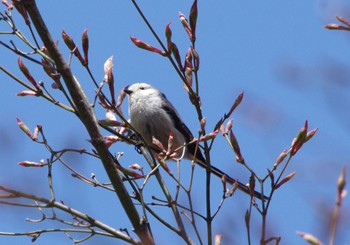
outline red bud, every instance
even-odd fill
[[[267,169],[271,182],[271,187],[272,189],[275,183],[275,180],[273,172],[268,169]]]
[[[78,48],[72,38],[63,30],[62,31],[62,37],[64,41],[67,46],[73,53],[84,66],[85,62]]]
[[[88,65],[88,58],[89,44],[89,40],[87,32],[89,30],[86,28],[83,33],[82,36],[82,45],[84,56],[84,65]]]
[[[21,57],[19,55],[18,60],[18,64],[21,71],[26,77],[33,86],[37,89],[37,93],[42,93],[41,88],[35,80],[33,76],[31,74],[28,69],[22,61]]]
[[[105,119],[107,120],[98,120],[98,122],[104,126],[118,127],[124,125],[124,124],[115,120]]]
[[[26,9],[24,7],[22,2],[20,1],[12,1],[12,3],[15,7],[16,9],[21,15],[24,18],[26,25],[30,25],[31,22],[30,22]],[[4,4],[4,1],[3,2]]]
[[[171,29],[170,28],[170,23],[171,25],[170,21],[166,26],[165,31],[165,35],[167,39],[167,41],[171,41],[172,33]]]
[[[252,173],[249,180],[249,188],[250,196],[253,197],[254,197],[255,183],[255,178],[253,173]]]
[[[192,71],[193,66],[192,65],[192,48],[189,48],[186,53],[185,60],[184,68],[186,69],[188,68]]]
[[[115,164],[116,168],[120,171],[126,175],[130,176],[136,179],[144,178],[142,177],[144,176],[140,174],[128,169],[124,168],[117,164]]]
[[[230,117],[230,116],[237,107],[239,106],[243,99],[244,94],[242,91],[236,99],[234,103],[230,109],[230,110],[227,114],[223,115],[227,118],[228,117]]]
[[[192,49],[192,52],[194,60],[194,70],[197,71],[199,70],[200,61],[199,56],[197,52],[194,48],[190,48]]]
[[[196,38],[196,26],[198,15],[197,0],[194,0],[193,4],[190,11],[190,17],[189,15],[190,21],[190,25],[192,36],[191,41],[194,42]]]
[[[156,154],[156,159],[157,157],[158,161],[165,171],[170,175],[172,175],[172,173],[170,169],[167,165],[166,163],[159,154]]]
[[[237,162],[242,163],[244,162],[244,158],[242,156],[238,142],[232,130],[230,130],[230,142],[233,149],[236,155],[236,160]]]
[[[183,70],[183,68],[181,62],[181,58],[177,47],[176,44],[170,41],[169,43],[168,41],[168,46],[169,52],[170,50],[173,55],[177,63],[179,68],[181,69],[179,70]]]

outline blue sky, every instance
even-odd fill
[[[270,211],[268,223],[272,235],[282,236],[282,244],[306,244],[295,234],[296,230],[313,233],[327,243],[328,239],[328,215],[335,201],[337,179],[343,166],[348,166],[350,161],[349,150],[350,129],[347,109],[350,102],[349,97],[350,37],[348,33],[324,30],[323,26],[336,21],[334,16],[339,15],[350,18],[350,4],[344,0],[315,0],[311,1],[199,1],[199,10],[196,47],[201,59],[199,75],[204,115],[207,119],[208,129],[212,128],[241,91],[245,92],[244,100],[232,117],[234,124],[233,128],[239,141],[243,155],[251,167],[260,175],[266,174],[266,168],[270,168],[281,151],[290,146],[292,140],[307,118],[310,129],[320,128],[315,137],[305,145],[292,161],[286,173],[297,171],[295,178],[275,194]],[[105,1],[101,2],[72,1],[38,2],[39,7],[53,37],[57,40],[62,51],[68,58],[68,52],[61,38],[62,28],[79,43],[83,30],[87,27],[90,39],[90,67],[96,78],[102,80],[104,63],[110,56],[114,55],[114,75],[116,79],[116,92],[128,84],[140,81],[149,83],[162,90],[172,102],[192,131],[196,132],[199,127],[194,109],[190,103],[179,78],[167,60],[161,56],[135,48],[129,37],[134,36],[156,46],[156,42],[130,2]],[[30,141],[17,127],[16,117],[20,118],[32,128],[37,124],[43,125],[45,134],[54,149],[61,149],[70,147],[90,149],[87,133],[75,117],[40,99],[31,97],[19,98],[14,95],[24,89],[0,72],[3,87],[2,94],[3,105],[0,110],[0,155],[2,162],[1,184],[44,195],[48,195],[45,169],[30,169],[18,167],[17,162],[24,160],[38,161],[49,156],[44,147]],[[128,227],[115,195],[86,185],[70,177],[70,173],[63,167],[57,164],[54,168],[54,184],[56,188],[56,195],[66,203],[93,215],[116,227]],[[189,45],[186,34],[178,20],[178,10],[188,16],[191,1],[154,1],[150,3],[141,2],[140,6],[164,42],[164,26],[171,21],[173,40],[178,46],[183,57]],[[244,195],[238,194],[234,198],[228,199],[216,221],[214,232],[224,234],[222,245],[230,239],[237,244],[245,244],[244,213],[249,201]],[[1,231],[23,231],[42,227],[51,228],[57,227],[57,223],[49,222],[41,226],[23,221],[27,217],[38,219],[41,214],[29,209],[16,209],[2,206],[0,210]],[[234,160],[234,156],[223,138],[219,137],[213,150],[212,157],[213,163],[244,182],[248,177],[247,171]],[[69,155],[65,160],[88,177],[92,171],[101,179],[106,179],[102,167],[97,161],[83,156]],[[341,211],[341,220],[335,244],[345,244],[350,238],[344,227],[349,224],[349,199],[345,198]],[[91,100],[94,94],[94,88],[86,73],[75,59],[71,68]],[[23,78],[17,66],[17,56],[1,47],[0,64],[19,76]],[[117,143],[111,150],[126,152],[123,161],[126,166],[134,162],[143,163],[142,158],[136,154],[132,147]],[[38,239],[37,244],[71,244],[63,234],[46,234]],[[38,80],[43,80],[48,86],[51,82],[42,72],[40,67],[24,61]],[[0,243],[23,244],[31,243],[29,238],[0,237]],[[158,234],[159,228],[156,223],[153,228],[158,239],[171,238],[174,244],[180,244],[178,238],[169,232]],[[253,245],[258,243],[260,222],[256,213],[253,218]],[[204,170],[196,169],[198,194],[203,188]],[[113,244],[114,240],[95,237],[86,244]],[[194,196],[198,210],[203,210],[204,196]],[[213,190],[219,190],[217,196],[221,195],[220,182],[213,180]],[[97,107],[96,112],[100,118],[104,117],[104,111]],[[18,24],[19,28],[27,33],[23,24]],[[0,22],[1,32],[5,27],[4,23]],[[167,214],[167,210],[161,209],[161,213]],[[57,91],[52,93],[61,98]],[[8,37],[0,36],[6,41]]]

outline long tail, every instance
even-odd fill
[[[226,181],[230,184],[238,183],[238,189],[250,195],[250,190],[249,186],[246,185],[231,177],[224,172],[214,166],[211,165],[211,173],[212,173],[218,177],[221,178],[224,176],[226,177]],[[260,192],[254,190],[254,196],[259,199],[261,200],[265,200],[269,198],[267,196],[263,196]],[[203,168],[207,169],[207,164],[203,162],[196,159],[197,164]]]

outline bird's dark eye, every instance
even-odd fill
[[[140,90],[143,90],[146,89],[142,86],[140,86]]]

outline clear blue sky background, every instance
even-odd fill
[[[289,147],[292,140],[308,118],[310,129],[319,127],[317,135],[303,147],[293,160],[287,172],[297,171],[295,178],[277,192],[272,203],[268,220],[269,233],[283,238],[281,244],[306,244],[294,232],[298,230],[313,233],[327,243],[329,219],[336,195],[336,181],[343,166],[348,166],[350,161],[349,150],[350,128],[349,124],[350,34],[325,30],[324,25],[335,21],[335,15],[341,15],[350,19],[350,4],[344,0],[314,0],[305,1],[199,1],[199,14],[197,30],[197,48],[201,61],[199,73],[204,114],[207,118],[208,129],[212,128],[242,90],[246,93],[243,102],[233,115],[235,132],[246,160],[258,174],[264,175],[282,150]],[[162,90],[178,109],[183,118],[194,133],[199,127],[195,113],[177,75],[167,60],[161,56],[138,49],[131,42],[129,36],[134,36],[157,46],[156,42],[129,1],[100,1],[40,1],[38,5],[52,34],[68,58],[68,52],[61,38],[62,28],[79,43],[83,30],[87,26],[90,39],[90,66],[99,82],[103,77],[103,63],[113,54],[117,92],[126,85],[139,81],[148,82]],[[50,157],[44,147],[30,141],[17,127],[16,116],[20,118],[32,128],[37,124],[41,124],[52,147],[57,150],[70,147],[91,149],[86,132],[75,117],[40,99],[32,97],[20,98],[14,95],[24,89],[0,72],[3,89],[1,94],[3,103],[0,109],[0,134],[1,184],[47,196],[46,169],[30,169],[19,167],[16,163],[23,160],[37,161]],[[54,182],[57,197],[73,207],[88,213],[112,226],[131,229],[115,195],[86,185],[70,177],[70,173],[57,163],[54,167]],[[188,16],[191,1],[142,1],[139,5],[164,41],[164,26],[170,21],[174,40],[183,56],[189,45],[186,35],[178,19],[178,10]],[[248,197],[238,193],[235,197],[227,200],[214,225],[214,232],[225,235],[221,244],[246,244],[244,213],[249,201]],[[60,227],[57,223],[34,224],[23,221],[27,217],[39,219],[41,214],[33,210],[0,206],[0,231],[21,231]],[[234,161],[234,157],[223,138],[219,137],[212,153],[212,161],[219,167],[243,181],[248,180],[248,173]],[[107,179],[99,162],[87,157],[70,155],[66,159],[72,166],[88,177],[92,171],[102,181]],[[335,244],[346,244],[350,239],[349,231],[344,227],[349,226],[349,199],[345,198],[341,211],[341,218]],[[75,59],[71,67],[90,99],[94,96],[93,84]],[[2,47],[0,53],[0,65],[23,78],[17,66],[17,57]],[[195,193],[195,205],[200,211],[204,211],[204,171],[198,168],[196,175],[198,183]],[[125,151],[122,163],[127,166],[134,162],[144,163],[131,147],[118,144],[112,147],[112,152]],[[159,244],[181,244],[176,235],[159,228],[155,222],[152,227]],[[63,234],[46,234],[38,239],[37,244],[71,244]],[[0,237],[0,244],[31,244],[29,237]],[[38,80],[43,80],[48,87],[51,82],[42,72],[39,66],[25,62]],[[252,219],[253,244],[258,244],[260,219],[256,213]],[[85,244],[123,244],[118,241],[98,237],[94,237]],[[220,181],[213,179],[214,203],[218,203],[221,193]],[[100,118],[104,117],[104,111],[97,107],[96,112]],[[0,31],[7,30],[5,24],[0,21]],[[158,212],[167,215],[164,207]],[[18,24],[19,28],[25,30],[24,25]],[[9,40],[4,35],[1,40]],[[52,92],[60,98],[57,91]]]

